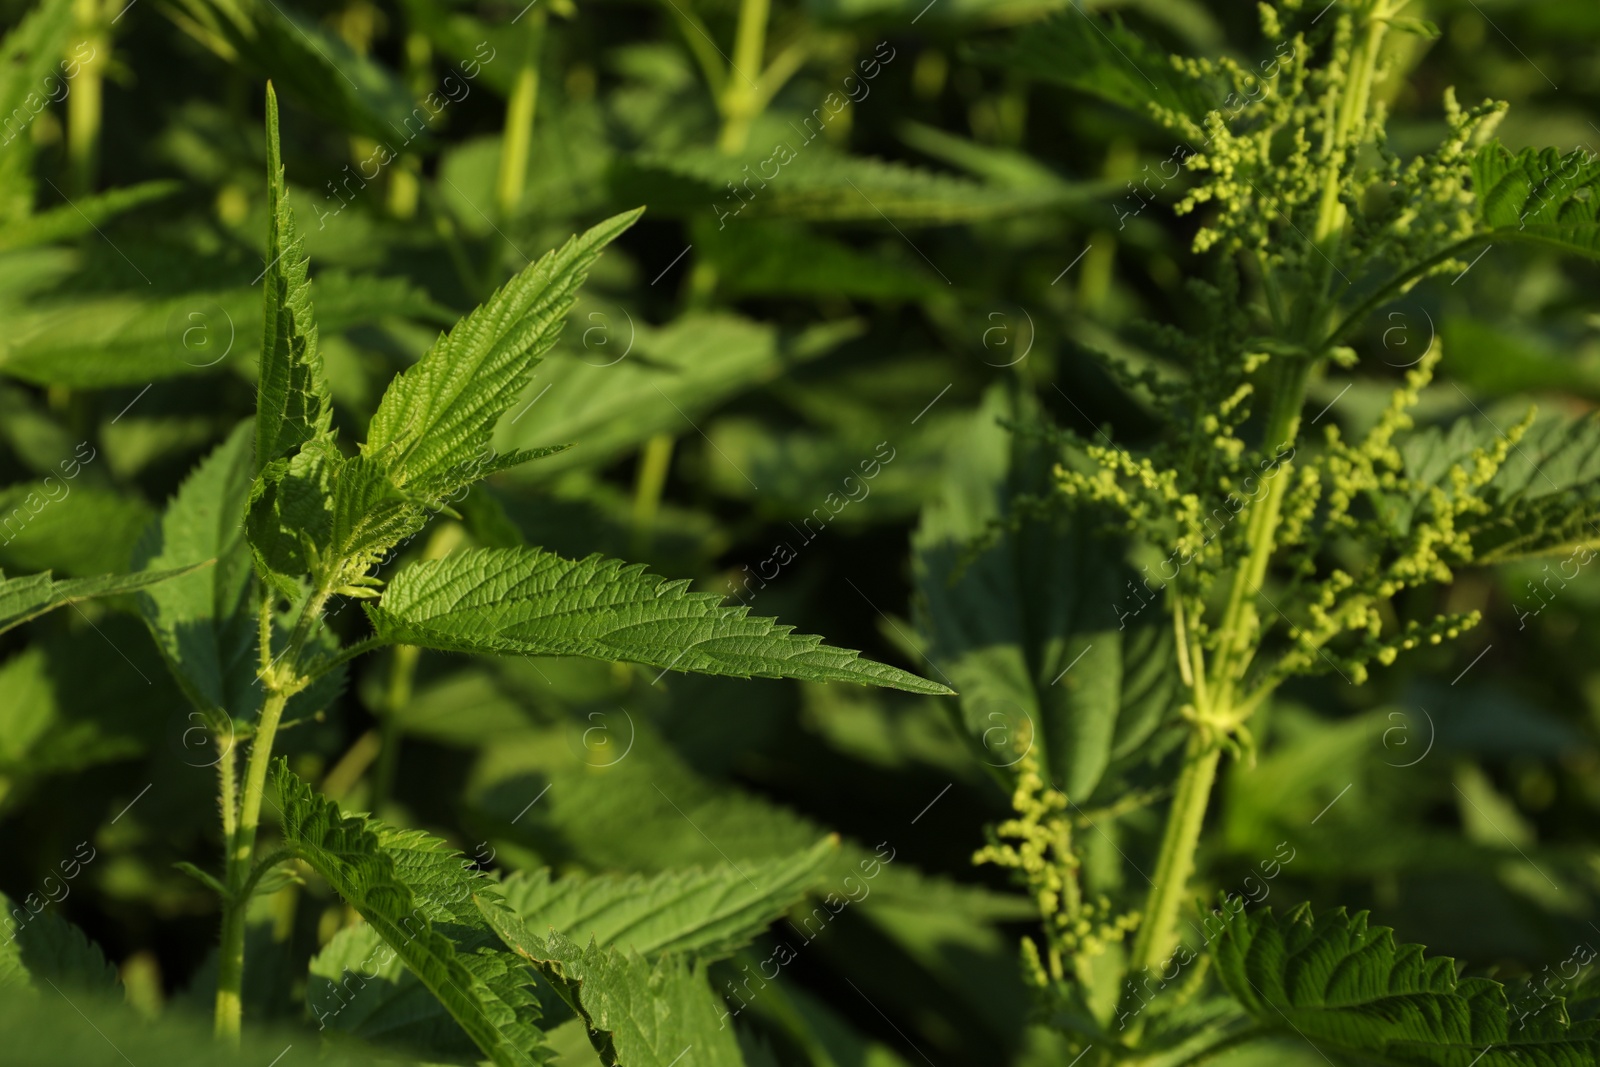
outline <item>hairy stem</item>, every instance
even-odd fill
[[[253,741],[236,825],[229,844],[225,882],[230,895],[224,902],[216,997],[215,1033],[220,1037],[238,1040],[241,1020],[245,922],[248,905],[246,889],[251,882],[251,863],[272,743],[288,696],[282,689],[268,692]]]
[[[229,893],[223,902],[214,1028],[216,1035],[238,1043],[241,1023],[245,925],[251,892],[259,875],[252,870],[252,861],[273,744],[288,698],[305,683],[298,670],[301,651],[314,623],[318,619],[329,594],[319,588],[309,596],[292,631],[280,665],[270,667],[270,645],[263,645],[262,657],[269,665],[261,674],[266,693],[254,733],[236,817],[230,830],[226,809],[232,809],[231,797],[224,796],[227,851],[224,883]],[[263,607],[264,620],[271,608]]]

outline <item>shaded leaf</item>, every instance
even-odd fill
[[[671,1067],[692,1050],[696,1061],[712,1067],[742,1067],[743,1061],[729,1021],[730,1013],[710,986],[703,964],[691,964],[670,954],[653,963],[637,954],[600,946],[592,940],[585,948],[557,933],[538,939],[525,934],[512,948],[529,960],[588,1025],[590,1040],[606,1067]]]
[[[40,992],[58,991],[115,994],[119,989],[118,977],[101,950],[81,930],[52,911],[52,893],[70,894],[70,880],[56,874],[45,877],[42,889],[19,902],[0,896],[0,986],[30,985]]]
[[[246,549],[243,519],[254,468],[252,453],[252,426],[246,421],[189,474],[159,520],[146,529],[134,557],[141,567],[168,566],[205,559],[216,559],[216,565],[149,589],[140,595],[140,608],[173,674],[199,711],[223,710],[238,717],[261,702],[256,677],[257,612],[250,557]]]
[[[0,573],[0,633],[56,608],[88,599],[135,591],[191,572],[210,563],[205,561],[187,566],[119,575],[104,575],[81,579],[53,580],[49,572],[9,578]]]
[[[1069,87],[1148,115],[1153,107],[1173,111],[1198,122],[1228,94],[1218,86],[1207,86],[1175,68],[1166,52],[1126,28],[1119,19],[1101,20],[1074,5],[1074,10],[1012,37],[1008,43],[977,50],[977,59],[1029,78]]]
[[[814,221],[860,221],[882,226],[887,218],[900,225],[934,225],[1027,215],[1075,200],[1079,194],[1055,188],[1018,189],[980,183],[952,175],[881,160],[841,155],[823,146],[809,146],[814,124],[772,147],[768,156],[751,165],[711,148],[682,148],[670,154],[639,154],[618,169],[614,183],[620,199],[647,198],[653,210],[703,218],[725,229],[756,218],[789,218]]]
[[[952,451],[942,497],[926,507],[914,540],[920,627],[930,640],[929,655],[962,694],[962,713],[993,767],[1013,766],[1029,744],[1042,746],[1045,765],[1074,802],[1087,802],[1114,759],[1139,749],[1171,708],[1177,685],[1168,630],[1128,589],[1134,573],[1123,563],[1120,545],[1097,533],[1095,517],[1081,510],[1029,518],[1012,512],[1017,495],[1047,492],[1053,455],[1037,443],[1011,436],[996,420],[1013,417],[1011,404],[999,390],[991,392],[959,447]],[[968,561],[969,545],[989,532],[991,521],[1021,522]],[[1038,419],[1031,405],[1019,417]]]
[[[33,138],[28,127],[48,105],[49,90],[45,83],[60,63],[73,25],[73,3],[69,0],[44,0],[0,40],[0,134],[0,214],[0,224],[12,225],[29,217],[33,204],[34,187],[31,173]],[[78,55],[87,43],[80,43],[73,53]]]

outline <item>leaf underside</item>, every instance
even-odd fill
[[[136,591],[189,573],[208,564],[204,562],[188,566],[118,575],[111,574],[79,579],[53,580],[49,572],[8,578],[0,572],[0,634],[56,608],[88,599]]]

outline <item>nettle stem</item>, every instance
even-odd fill
[[[1129,974],[1160,967],[1177,944],[1177,921],[1187,895],[1201,832],[1222,751],[1219,735],[1239,725],[1242,682],[1261,635],[1254,607],[1274,552],[1282,502],[1291,479],[1292,459],[1280,462],[1261,499],[1248,506],[1245,553],[1236,569],[1217,633],[1216,652],[1208,673],[1202,664],[1189,663],[1198,720],[1189,740],[1163,836],[1155,875],[1129,962]],[[1323,187],[1312,243],[1323,253],[1316,278],[1299,292],[1287,339],[1309,344],[1317,339],[1323,321],[1338,303],[1327,294],[1348,216],[1340,197],[1346,160],[1367,119],[1387,17],[1400,6],[1388,0],[1375,0],[1354,41],[1344,92],[1330,95],[1330,124],[1324,140]],[[1307,356],[1281,356],[1262,440],[1263,450],[1278,454],[1295,444],[1313,360]],[[1177,640],[1189,640],[1181,604],[1174,614]]]
[[[307,598],[278,665],[270,661],[269,626],[263,625],[262,659],[267,662],[260,679],[267,690],[254,732],[242,792],[233,818],[232,780],[234,776],[231,749],[222,772],[223,823],[227,850],[224,883],[229,894],[224,900],[219,956],[214,1030],[217,1036],[237,1043],[241,1026],[245,928],[250,898],[257,879],[253,856],[273,744],[287,701],[308,681],[302,674],[300,659],[303,647],[330,594],[318,589]],[[271,597],[264,594],[263,619],[270,619]]]
[[[103,72],[109,64],[110,38],[105,21],[105,13],[99,0],[75,0],[74,11],[76,27],[92,50],[88,59],[81,61],[79,71],[67,98],[67,148],[69,188],[76,197],[93,192],[97,166],[102,113]]]
[[[770,12],[770,0],[741,0],[733,55],[720,102],[724,123],[719,140],[719,150],[730,154],[742,151],[748,141],[751,125],[762,108],[761,91],[758,84],[763,72],[767,27]]]
[[[530,15],[513,89],[507,103],[501,153],[496,182],[496,202],[501,219],[510,218],[518,208],[527,179],[539,90],[540,58],[545,34],[546,12],[541,8]]]
[[[1191,734],[1166,824],[1155,873],[1129,963],[1130,974],[1160,966],[1176,945],[1178,916],[1184,902],[1221,753],[1218,741],[1198,725]],[[1206,699],[1199,696],[1208,690],[1199,680],[1204,668],[1196,670],[1196,693],[1201,720],[1215,724],[1233,720],[1238,683],[1250,656],[1256,631],[1246,595],[1258,591],[1273,553],[1282,498],[1289,482],[1290,462],[1283,462],[1268,485],[1265,497],[1250,507],[1247,522],[1248,552],[1235,573],[1220,631],[1217,653],[1210,671],[1212,687]],[[1270,450],[1293,441],[1297,434],[1309,368],[1308,360],[1296,359],[1284,363],[1263,440]],[[1187,640],[1179,629],[1177,640]]]

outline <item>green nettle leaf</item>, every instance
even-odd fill
[[[500,1067],[527,1067],[544,1059],[537,1001],[530,988],[534,975],[501,941],[507,931],[515,936],[521,921],[484,874],[468,866],[461,855],[424,832],[394,829],[369,818],[345,814],[294,775],[281,758],[274,762],[272,776],[282,801],[283,833],[289,852],[313,869],[377,931],[393,957],[398,956],[432,993],[481,1050]],[[335,1010],[325,1003],[318,1013]]]
[[[1571,553],[1600,543],[1600,415],[1573,419],[1556,416],[1540,418],[1530,426],[1480,495],[1489,507],[1487,514],[1471,514],[1457,521],[1471,533],[1474,563],[1489,564],[1529,557]],[[1449,491],[1450,471],[1457,466],[1469,467],[1474,450],[1495,445],[1503,429],[1483,417],[1463,416],[1447,430],[1432,426],[1400,442],[1407,477],[1419,485],[1408,501],[1400,501],[1398,516],[1405,523],[1423,501],[1423,488],[1436,485]]]
[[[32,247],[90,233],[101,224],[122,213],[144,204],[171,196],[181,188],[180,183],[169,181],[150,181],[76,199],[73,203],[45,210],[31,216],[0,225],[0,252]],[[0,112],[1,123],[9,112]]]
[[[834,222],[855,220],[881,224],[886,217],[900,225],[942,225],[967,221],[1034,215],[1083,199],[1081,191],[1056,187],[1009,188],[882,160],[847,156],[820,145],[810,145],[804,130],[771,146],[761,146],[768,154],[747,164],[712,148],[681,147],[669,153],[645,153],[630,160],[616,172],[614,194],[624,200],[647,194],[652,210],[711,220],[722,230],[758,218],[784,218]]]
[[[610,217],[523,270],[434,344],[420,362],[391,382],[370,424],[364,454],[381,458],[396,486],[425,499],[445,498],[483,477],[493,455],[490,443],[496,423],[515,401],[536,365],[554,344],[590,267],[603,250],[637,220],[643,208]]]
[[[252,488],[247,525],[250,541],[263,575],[285,594],[293,596],[297,589],[296,576],[308,573],[327,588],[337,590],[355,582],[393,547],[422,528],[433,511],[395,487],[383,465],[367,455],[343,456],[330,438],[318,438],[290,458],[278,460],[264,469]]]
[[[261,352],[256,421],[256,463],[258,471],[314,437],[330,434],[332,411],[329,391],[324,377],[310,298],[307,259],[288,204],[280,149],[277,99],[269,82],[266,100],[269,235],[267,253],[269,260],[264,273],[265,327]]]
[[[1233,912],[1212,950],[1223,983],[1262,1027],[1300,1035],[1319,1048],[1389,1064],[1446,1067],[1579,1067],[1595,1063],[1600,1054],[1600,1021],[1570,1022],[1559,998],[1542,1001],[1542,1011],[1513,1014],[1504,986],[1485,978],[1457,978],[1454,960],[1444,957],[1425,958],[1421,945],[1396,945],[1390,928],[1368,926],[1365,911],[1349,917],[1341,908],[1314,918],[1308,904],[1279,917],[1269,909]]]
[[[0,1043],[8,1063],[33,1067],[143,1067],[218,1067],[222,1064],[269,1064],[291,1044],[296,1045],[284,1063],[308,1050],[304,1029],[287,1027],[267,1031],[253,1026],[244,1029],[239,1048],[218,1048],[209,1019],[203,1022],[187,1012],[170,1010],[154,1021],[109,996],[91,996],[62,987],[60,994],[42,982],[39,993],[9,988],[0,980]],[[358,1053],[318,1050],[314,1062],[320,1067],[373,1067],[386,1061]]]
[[[207,561],[187,566],[119,575],[105,575],[81,579],[53,580],[49,572],[9,578],[0,572],[0,633],[56,608],[88,599],[136,591],[192,572],[210,563]]]
[[[416,148],[426,144],[436,112],[418,101],[390,69],[317,20],[278,2],[256,3],[249,0],[177,0],[182,15],[176,23],[235,68],[254,68],[259,74],[276,79],[302,104],[343,130],[373,138],[389,149],[387,156],[367,155],[366,160],[386,162],[414,140]]]
[[[1579,419],[1551,417],[1534,422],[1483,493],[1491,506],[1490,515],[1473,530],[1474,553],[1481,562],[1493,562],[1534,555],[1549,555],[1600,544],[1600,416],[1592,415]]]
[[[742,1067],[743,1061],[728,1012],[710,985],[703,965],[669,955],[652,962],[635,953],[602,947],[592,939],[585,948],[556,932],[543,939],[523,933],[512,947],[531,962],[586,1024],[591,1041],[605,1067],[671,1067],[693,1049],[695,1062],[714,1067]]]
[[[580,336],[582,358],[560,352],[539,367],[539,392],[519,398],[523,405],[538,399],[539,407],[525,418],[503,422],[496,435],[503,448],[579,440],[583,444],[549,463],[518,470],[519,479],[544,480],[575,467],[598,468],[632,451],[657,433],[678,434],[738,393],[792,372],[799,366],[822,357],[861,331],[856,320],[820,323],[793,332],[721,311],[689,312],[658,328],[633,318],[634,327],[602,312]]]
[[[1481,146],[1471,163],[1479,221],[1495,237],[1536,243],[1600,259],[1600,160],[1581,148],[1563,156],[1557,149],[1527,149],[1515,154],[1497,141]]]
[[[512,875],[501,887],[510,906],[522,916],[530,930],[549,929],[649,956],[667,952],[689,954],[706,961],[724,958],[745,945],[805,895],[839,851],[838,839],[829,837],[807,851],[774,860],[747,862],[742,873],[729,866],[666,872],[652,876],[553,877],[548,869]]]
[[[127,570],[138,536],[153,516],[153,510],[138,494],[119,492],[84,479],[72,485],[56,475],[47,475],[43,486],[37,482],[25,482],[0,490],[0,566],[19,572],[57,571],[66,576],[80,577]],[[53,483],[57,492],[66,491],[54,501],[45,493]],[[142,570],[144,565],[136,561],[134,566]]]
[[[1030,744],[1042,746],[1043,762],[1068,796],[1080,804],[1088,799],[1116,759],[1140,749],[1172,707],[1177,682],[1168,627],[1154,609],[1142,612],[1141,585],[1114,542],[1096,534],[1094,517],[1082,511],[1023,519],[1010,512],[1017,495],[1048,492],[1050,459],[1045,450],[1006,431],[997,420],[1015,416],[1003,391],[992,391],[953,456],[943,495],[925,509],[913,542],[920,628],[930,638],[929,656],[961,691],[963,717],[984,748],[986,761],[996,767],[1013,765]],[[970,559],[970,546],[1001,519],[1023,522]]]
[[[119,986],[116,971],[107,961],[100,948],[77,927],[49,910],[53,902],[49,894],[70,892],[69,880],[55,874],[47,877],[41,893],[31,894],[19,904],[0,894],[0,987],[25,986],[53,995],[50,989],[108,994],[117,993]]]
[[[242,520],[254,470],[251,425],[244,422],[187,477],[161,517],[147,529],[135,552],[135,565],[145,568],[174,565],[201,559],[217,559],[213,567],[155,586],[140,594],[140,608],[175,678],[198,710],[222,709],[236,714],[259,703],[259,687],[255,684],[257,624],[250,556],[246,550]]]
[[[774,620],[748,616],[748,607],[725,607],[717,594],[687,592],[687,580],[668,581],[647,573],[643,567],[594,556],[575,562],[537,548],[473,550],[410,566],[393,578],[379,604],[366,606],[377,635],[385,641],[460,652],[520,655],[571,655],[632,662],[677,671],[748,677],[779,677],[874,684],[929,694],[948,694],[949,689],[898,669],[859,658],[856,652],[825,646],[817,636],[797,635]]]
[[[744,863],[742,875],[728,867],[672,871],[653,876],[570,876],[554,880],[548,870],[514,874],[500,886],[510,907],[522,916],[529,930],[565,931],[577,938],[652,958],[671,952],[706,963],[733,954],[799,900],[840,850],[836,838],[826,838],[811,849],[773,860]],[[342,929],[312,962],[308,1002],[321,1023],[370,1041],[395,1045],[441,1057],[462,1056],[462,1035],[435,998],[393,959],[385,960],[381,939],[369,925]]]
[[[1032,79],[1067,86],[1145,114],[1152,105],[1199,121],[1228,95],[1219,83],[1211,89],[1176,70],[1166,51],[1148,43],[1115,20],[1107,23],[1078,9],[1013,37],[1007,44],[976,49],[977,59]]]
[[[201,289],[155,300],[139,293],[45,295],[6,313],[8,330],[0,342],[0,373],[35,384],[90,389],[126,385],[140,387],[154,380],[245,371],[246,354],[259,352],[273,319],[261,319],[262,295],[255,287]],[[319,338],[390,316],[449,321],[449,313],[431,303],[425,292],[403,279],[325,271],[318,274],[316,310]]]

